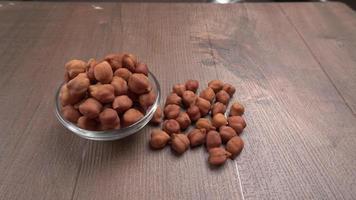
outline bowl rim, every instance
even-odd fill
[[[135,133],[137,132],[147,125],[152,118],[159,104],[161,97],[161,90],[160,85],[157,79],[154,74],[149,71],[148,73],[149,77],[153,80],[155,86],[156,94],[156,98],[154,103],[147,109],[146,113],[140,120],[129,126],[118,129],[115,129],[103,131],[94,131],[83,129],[79,127],[75,124],[65,119],[62,115],[60,110],[62,106],[59,100],[60,91],[65,82],[62,82],[59,86],[56,91],[55,98],[55,114],[57,118],[65,128],[69,129],[72,132],[79,136],[87,139],[94,140],[106,141],[120,139]],[[99,136],[92,136],[97,135]]]

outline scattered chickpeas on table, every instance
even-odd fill
[[[156,129],[152,131],[150,145],[152,149],[163,149],[165,145],[170,145],[173,151],[178,154],[182,154],[190,148],[194,148],[204,144],[209,154],[208,161],[211,165],[221,165],[225,163],[228,158],[233,159],[240,154],[244,146],[243,141],[240,136],[246,126],[246,122],[242,116],[245,110],[243,105],[238,102],[232,103],[230,110],[227,116],[225,115],[228,105],[236,90],[231,84],[225,83],[219,80],[213,80],[209,82],[207,87],[202,90],[199,95],[196,93],[199,87],[199,82],[196,80],[189,80],[182,84],[177,84],[172,87],[172,93],[166,97],[165,106],[163,110],[158,108],[151,122],[155,125],[159,125],[163,118],[162,130]],[[191,126],[195,127],[186,134],[183,132]]]

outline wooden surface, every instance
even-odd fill
[[[1,2],[0,15],[0,199],[197,199],[356,199],[356,16],[347,6],[337,3],[239,4],[233,5],[190,4],[59,3]],[[168,147],[162,151],[152,151],[147,147],[151,126],[128,138],[113,142],[94,142],[81,139],[63,128],[56,119],[54,113],[54,93],[62,78],[64,62],[73,58],[88,59],[92,57],[99,58],[114,51],[126,51],[133,52],[150,65],[160,82],[164,97],[169,91],[172,84],[193,78],[205,83],[212,79],[218,78],[235,85],[237,89],[235,100],[239,99],[246,105],[248,126],[243,135],[245,148],[239,157],[218,169],[211,169],[207,164],[207,154],[203,148],[194,149],[179,157],[173,155]]]

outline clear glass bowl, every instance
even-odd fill
[[[83,138],[91,140],[104,141],[108,141],[117,140],[126,137],[135,133],[139,131],[148,124],[157,108],[159,104],[161,97],[160,85],[155,76],[150,72],[148,77],[152,85],[152,89],[156,92],[157,96],[155,101],[153,105],[149,107],[144,117],[137,122],[129,126],[124,128],[105,131],[93,131],[87,130],[80,128],[75,124],[70,122],[63,117],[61,113],[61,106],[59,98],[60,88],[64,83],[61,84],[57,90],[55,97],[55,114],[57,118],[63,126],[75,134]]]

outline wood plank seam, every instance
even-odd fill
[[[234,162],[238,178],[240,191],[241,196],[242,200],[245,200],[243,191],[242,184],[239,171],[236,159]]]
[[[80,175],[79,177],[82,167],[82,166],[85,156],[86,151],[84,150],[85,148],[86,145],[87,147],[87,141],[86,144],[85,144],[83,149],[81,158],[79,164],[75,180],[73,188],[71,195],[71,198],[69,199],[73,200],[75,193],[77,189],[78,182]]]
[[[79,178],[82,171],[84,161],[85,161],[86,152],[89,145],[88,141],[86,139],[84,146],[83,144],[82,155],[79,164],[73,188],[70,199],[73,200],[75,195],[77,191]],[[103,7],[99,6],[101,5],[96,5],[92,4],[93,9],[98,10],[103,10]],[[119,14],[120,16],[119,21],[120,19],[120,24],[122,24],[122,7],[119,3],[119,7],[120,11]],[[98,49],[97,50],[96,48],[95,53],[96,58],[100,57],[100,53]],[[123,26],[120,26],[120,29],[122,35],[123,33]],[[110,47],[111,51],[113,51],[112,46]],[[117,4],[116,5],[117,7]]]
[[[214,54],[213,48],[209,31],[208,25],[206,22],[205,25],[208,39],[209,49],[209,53],[213,61],[214,68],[216,72],[216,78],[220,79],[219,77],[219,73],[217,71],[217,66],[216,60],[217,60],[215,55]],[[236,161],[232,161],[234,162],[237,176],[239,188],[240,190],[240,195],[242,199],[243,200],[245,200],[243,191],[242,184],[238,167]]]
[[[337,87],[329,75],[323,67],[320,61],[316,56],[311,48],[308,44],[303,36],[295,25],[291,20],[287,13],[285,11],[281,6],[279,3],[278,6],[281,10],[283,14],[292,26],[303,42],[311,54],[311,55],[317,63],[319,67],[325,75],[332,85],[333,87],[341,98],[344,103],[353,116],[356,118],[356,114],[352,109],[350,105],[348,104],[346,100]]]
[[[220,79],[219,76],[219,74],[217,68],[217,64],[216,60],[217,60],[216,56],[214,54],[213,47],[209,31],[208,25],[209,24],[205,23],[206,30],[208,41],[209,49],[209,53],[213,61],[214,68],[216,72],[216,78]],[[233,161],[235,166],[238,182],[239,189],[241,198],[242,200],[246,200],[245,199],[242,186],[242,182],[240,176],[239,170],[238,168],[237,161]]]

